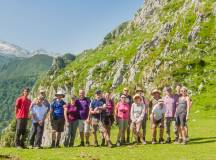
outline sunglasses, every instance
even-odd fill
[[[127,97],[121,97],[123,99]]]

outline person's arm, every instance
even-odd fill
[[[68,109],[66,105],[64,105],[64,116],[66,124],[67,126],[68,124],[68,116],[67,115]]]
[[[119,108],[118,102],[115,107],[114,117],[116,122],[117,122],[118,118],[117,119],[118,115],[118,106]]]
[[[144,103],[143,105],[143,109],[141,114],[139,118],[138,119],[139,122],[143,120],[145,115],[145,109],[146,107]]]
[[[134,109],[134,102],[131,107],[130,116],[131,121],[134,122],[136,121],[134,115],[133,111]]]
[[[187,104],[187,112],[186,119],[189,120],[189,116],[191,101],[190,103],[190,98],[188,97],[186,98]]]

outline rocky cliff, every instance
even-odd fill
[[[39,86],[45,86],[48,90],[49,95],[51,98],[58,89],[64,90],[68,97],[73,93],[76,94],[79,88],[84,88],[89,95],[93,95],[93,92],[97,89],[107,90],[112,91],[114,95],[119,92],[124,86],[128,86],[132,91],[137,86],[143,87],[148,95],[151,90],[156,87],[160,88],[170,84],[174,86],[177,83],[181,83],[187,86],[190,90],[191,95],[195,97],[203,92],[208,92],[209,86],[211,85],[215,86],[216,61],[216,44],[216,27],[215,22],[216,4],[211,0],[206,1],[200,0],[145,0],[144,4],[137,12],[133,20],[124,23],[107,35],[104,40],[96,49],[86,51],[80,54],[77,59],[69,64],[63,69],[59,70],[53,75],[47,76]],[[50,133],[46,131],[45,137],[49,137]]]

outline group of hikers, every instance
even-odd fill
[[[40,95],[32,101],[28,97],[30,92],[29,88],[24,88],[23,91],[22,96],[17,99],[15,108],[16,116],[16,129],[15,144],[17,148],[24,148],[28,119],[32,118],[32,127],[29,136],[29,144],[30,148],[41,148],[45,119],[50,120],[52,129],[52,141],[50,145],[51,148],[60,147],[61,133],[65,131],[65,137],[63,143],[65,147],[70,147],[74,146],[74,142],[76,137],[77,129],[79,129],[80,137],[80,146],[90,146],[90,134],[93,130],[94,146],[99,146],[98,141],[97,132],[100,131],[102,139],[101,142],[101,146],[113,147],[110,137],[112,124],[116,124],[118,127],[118,132],[116,146],[132,143],[139,144],[146,144],[146,133],[148,120],[150,120],[150,124],[152,132],[152,144],[157,144],[157,130],[159,130],[159,139],[158,143],[162,144],[167,143],[171,143],[171,126],[174,121],[174,144],[185,144],[189,141],[187,121],[189,118],[190,109],[192,105],[192,102],[188,94],[187,88],[177,84],[175,93],[173,93],[171,86],[166,86],[163,90],[163,92],[155,88],[151,93],[152,98],[148,100],[144,95],[142,88],[137,88],[133,97],[129,93],[129,89],[125,87],[120,95],[116,99],[116,104],[110,92],[103,93],[100,89],[95,92],[95,96],[92,100],[85,95],[85,91],[82,89],[79,90],[79,96],[77,97],[73,95],[68,104],[64,100],[65,95],[62,91],[58,91],[55,95],[55,97],[50,104],[46,98],[45,90],[40,90]],[[164,127],[166,132],[166,142],[164,139]],[[130,136],[130,132],[132,132],[132,136]]]

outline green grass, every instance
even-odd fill
[[[152,144],[134,146],[136,145],[131,145],[113,148],[99,147],[98,148],[92,147],[81,147],[65,148],[55,149],[31,150],[27,149],[23,150],[18,150],[14,148],[0,148],[0,155],[10,155],[14,157],[18,157],[22,160],[27,160],[31,159],[38,160],[47,160],[51,159],[58,160],[62,159],[67,160],[79,159],[88,160],[107,160],[113,159],[117,160],[128,159],[144,160],[142,159],[152,160],[156,159],[165,160],[203,160],[201,159],[210,160],[216,160],[216,154],[215,150],[216,146],[216,137],[215,132],[216,128],[215,124],[216,120],[216,110],[206,111],[199,109],[194,106],[189,124],[189,131],[191,140],[188,145],[184,146],[185,145],[164,144],[150,145]],[[151,139],[149,125],[148,128],[147,139],[148,141]],[[114,127],[112,131],[112,135],[116,135],[117,129]],[[113,142],[115,142],[115,136],[112,137]]]

